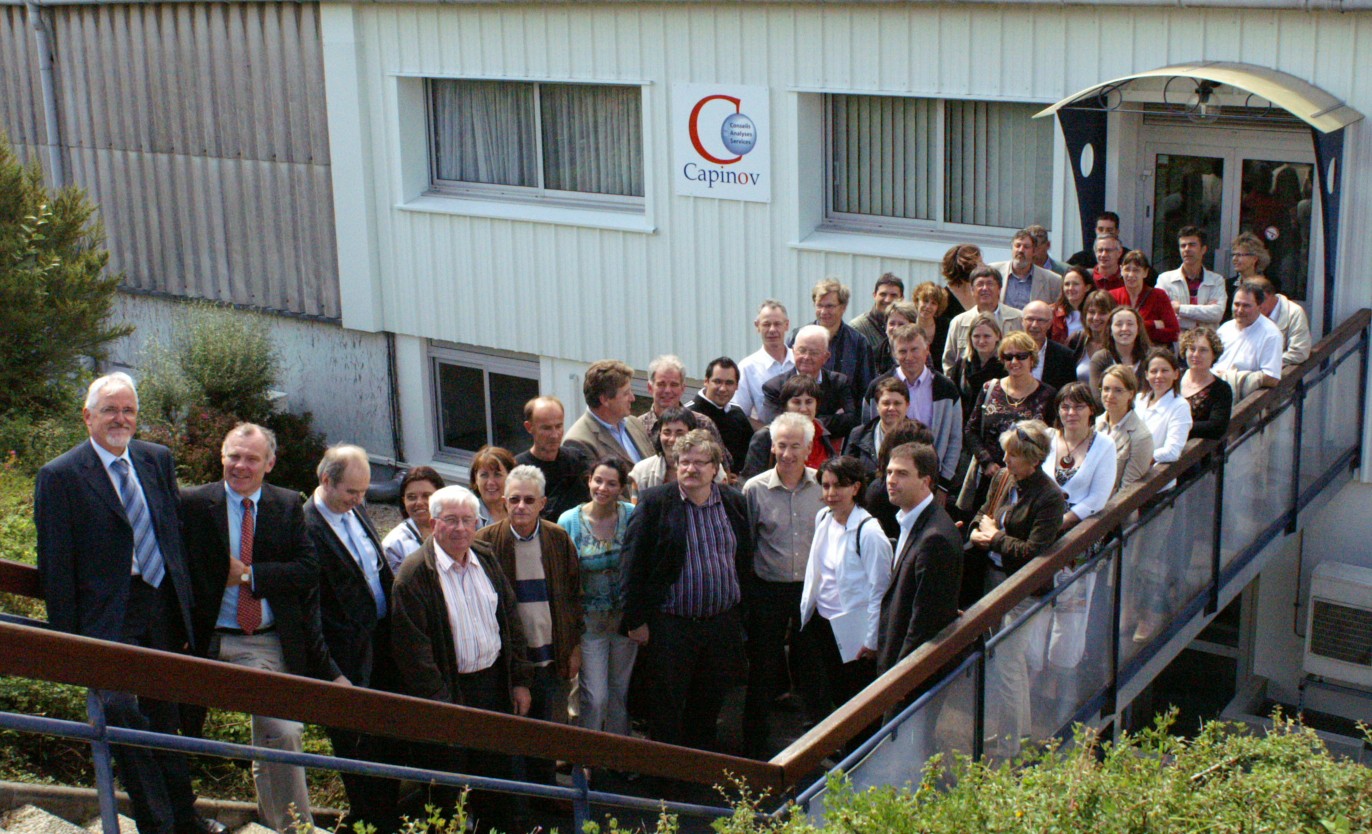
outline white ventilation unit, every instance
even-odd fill
[[[1304,662],[1305,673],[1372,689],[1372,569],[1327,560],[1314,569],[1309,599]]]

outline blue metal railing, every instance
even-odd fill
[[[1174,488],[1160,492],[1104,546],[1043,597],[1006,615],[996,633],[935,685],[899,713],[836,766],[857,788],[876,783],[870,776],[900,771],[911,784],[919,783],[928,754],[893,763],[890,758],[910,751],[958,750],[979,759],[987,755],[984,743],[1007,741],[983,735],[988,724],[997,725],[1007,712],[1031,712],[1027,727],[1014,725],[1028,739],[1068,738],[1075,724],[1116,715],[1121,690],[1147,682],[1140,677],[1179,634],[1218,611],[1221,601],[1241,589],[1234,586],[1259,566],[1255,564],[1273,540],[1296,531],[1299,513],[1354,468],[1361,455],[1370,341],[1365,326],[1347,349],[1339,350],[1292,385],[1290,398],[1271,403],[1178,480]],[[1045,635],[1044,622],[1054,617],[1060,599],[1082,581],[1095,583],[1093,600],[1081,623],[1086,647],[1078,664],[1092,664],[1081,676],[1078,666],[1050,669],[1042,657],[1018,703],[1007,703],[988,693],[988,683],[1003,671],[1004,652],[1046,653],[1047,645],[1026,645],[1023,637]],[[1158,606],[1158,599],[1142,599],[1149,591],[1139,587],[1141,571],[1160,569],[1165,580],[1160,626],[1147,635],[1138,627],[1140,606]],[[949,688],[963,680],[973,691],[952,715],[946,703],[937,722],[923,721]],[[821,816],[828,775],[798,793],[795,800],[814,817]],[[1033,697],[1036,690],[1072,678],[1067,701]],[[900,750],[888,743],[905,732],[929,736]],[[1017,736],[1008,746],[1012,756],[1021,741]],[[1308,400],[1324,406],[1307,413]],[[1204,570],[1203,580],[1188,575]]]

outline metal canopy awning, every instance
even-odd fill
[[[1226,85],[1253,94],[1285,110],[1322,133],[1330,133],[1362,119],[1363,115],[1326,91],[1290,74],[1270,68],[1239,62],[1198,62],[1168,66],[1130,75],[1093,85],[1066,98],[1036,114],[1036,118],[1049,116],[1102,91],[1123,86],[1131,82],[1184,77]]]

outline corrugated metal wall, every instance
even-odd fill
[[[876,244],[807,240],[822,205],[821,176],[810,167],[820,126],[805,96],[820,92],[865,92],[1050,102],[1089,85],[1132,72],[1199,58],[1246,61],[1287,70],[1372,113],[1372,76],[1355,56],[1372,34],[1372,15],[1248,10],[868,4],[685,4],[353,6],[363,96],[375,114],[358,140],[372,149],[369,186],[373,193],[386,329],[585,362],[614,355],[641,367],[655,353],[678,352],[696,372],[722,350],[740,356],[757,346],[750,324],[758,300],[773,295],[792,305],[793,323],[809,319],[808,287],[830,274],[851,282],[857,293],[850,315],[865,307],[873,279],[888,268],[914,283],[937,275],[932,259],[876,256]],[[658,231],[648,234],[395,210],[405,154],[398,137],[424,124],[400,124],[404,75],[644,83],[648,216]],[[770,205],[679,197],[671,191],[670,95],[674,82],[761,84],[771,89],[773,191]],[[1366,195],[1372,171],[1361,165],[1349,186]],[[1349,162],[1363,154],[1365,129],[1349,150]],[[1054,220],[1061,224],[1074,210],[1069,197]],[[1359,235],[1346,235],[1345,246],[1363,247]]]
[[[176,4],[58,6],[45,8],[53,35],[63,154],[69,180],[87,189],[100,206],[108,234],[112,268],[125,271],[129,289],[230,302],[333,320],[340,316],[318,6],[307,3]],[[33,40],[21,6],[0,7],[0,117],[3,125],[27,151],[43,139]]]

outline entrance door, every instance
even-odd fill
[[[1140,225],[1133,236],[1159,272],[1178,267],[1177,231],[1190,224],[1205,228],[1210,245],[1205,266],[1227,277],[1232,277],[1231,242],[1242,231],[1252,232],[1265,242],[1272,260],[1265,272],[1282,293],[1312,309],[1318,288],[1311,285],[1310,277],[1315,255],[1312,233],[1316,212],[1314,158],[1308,133],[1201,126],[1145,125],[1143,137],[1142,186],[1138,191]]]

